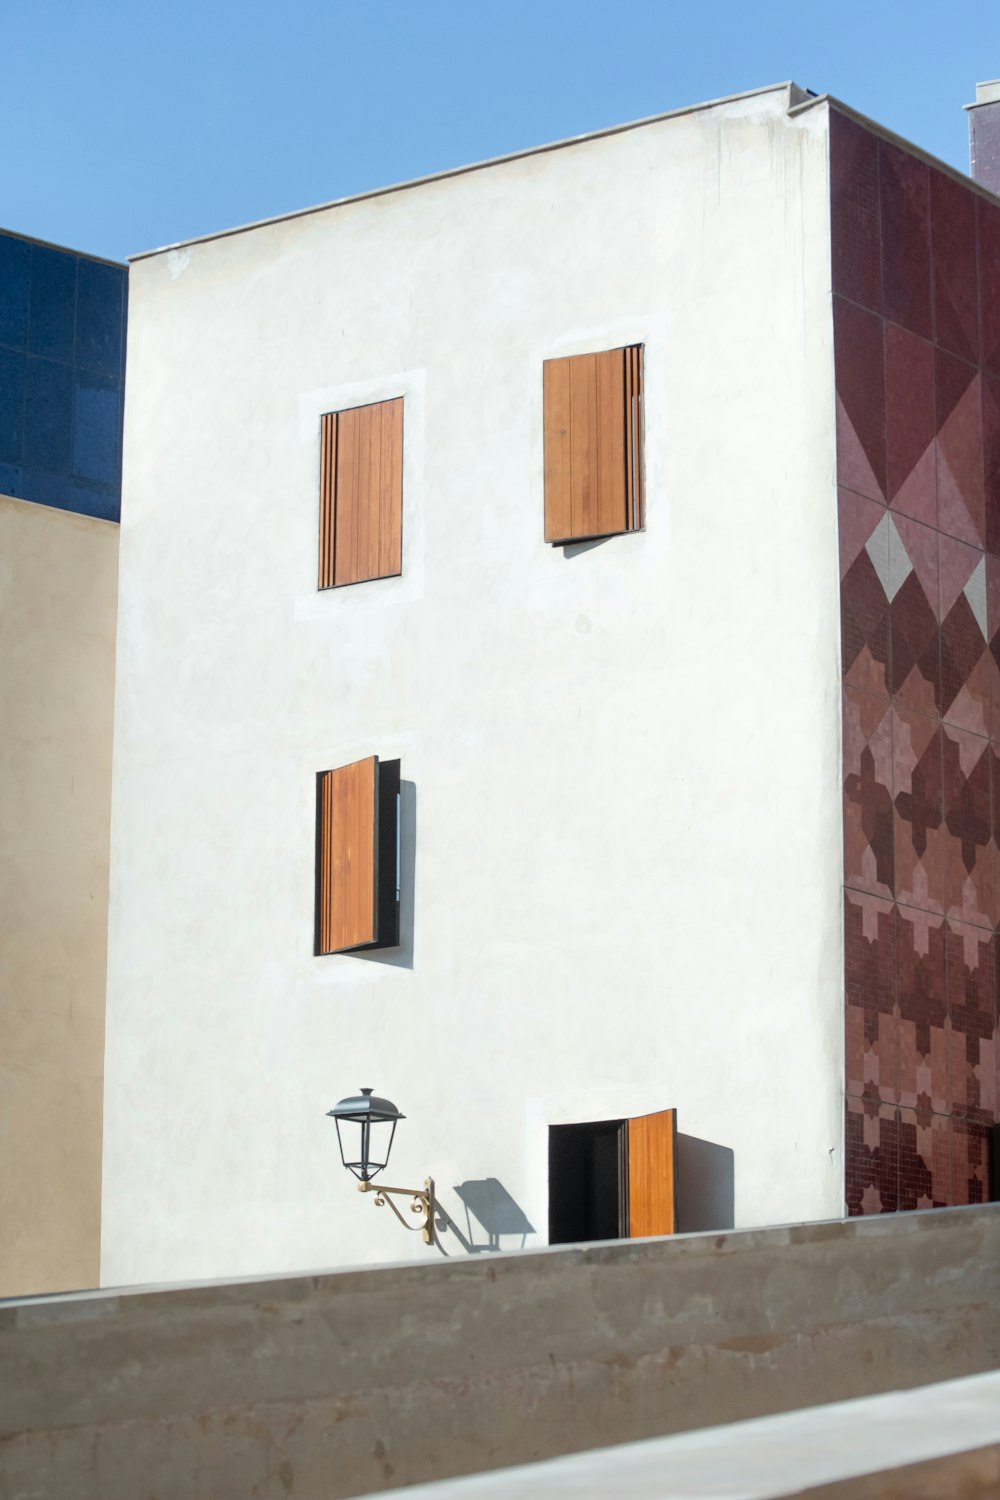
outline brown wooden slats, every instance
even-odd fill
[[[625,503],[628,529],[634,529],[634,504],[636,469],[636,457],[634,423],[636,404],[634,347],[624,349],[624,406],[626,489]]]
[[[338,443],[336,479],[335,540],[335,584],[359,581],[363,540],[362,535],[371,501],[367,488],[367,441],[370,424],[370,408],[360,408],[338,414]]]
[[[643,458],[644,401],[643,396],[643,351],[641,345],[625,348],[626,495],[627,529],[638,530],[644,525],[643,504],[644,463]]]
[[[546,540],[561,541],[611,534],[625,529],[623,400],[623,360],[621,350],[545,362],[544,371],[545,484]]]
[[[596,474],[596,483],[586,487],[589,507],[585,504],[581,521],[573,520],[585,528],[584,534],[596,536],[610,535],[628,529],[625,489],[625,468],[626,434],[621,415],[624,409],[624,359],[622,351],[610,351],[595,356],[595,391],[587,415],[592,437],[587,449],[591,476]]]
[[[321,774],[318,778],[318,891],[317,952],[333,953],[376,941],[376,885],[377,757],[371,757]]]
[[[402,569],[401,537],[402,523],[403,400],[399,398],[382,404],[383,415],[381,433],[381,470],[384,479],[380,491],[379,546],[379,577],[399,574]]]
[[[545,483],[545,539],[552,542],[564,542],[621,533],[641,526],[641,503],[636,502],[641,486],[641,346],[546,361],[543,367],[544,471]]]
[[[644,447],[645,396],[644,387],[644,352],[642,346],[637,346],[634,351],[635,365],[635,384],[634,388],[635,400],[635,445],[636,461],[634,491],[635,513],[634,525],[637,530],[645,527],[645,480]]]
[[[600,504],[598,489],[602,471],[598,437],[600,418],[598,390],[598,356],[585,356],[570,361],[570,417],[569,444],[571,521],[569,534],[575,538],[598,535],[598,515]]]
[[[570,359],[555,359],[544,362],[543,369],[544,488],[545,522],[545,541],[561,541],[573,535],[572,514],[572,468],[570,458],[570,438],[572,422],[570,391]]]
[[[322,415],[321,429],[319,575],[318,586],[321,590],[334,584],[334,535],[337,417],[336,413]]]
[[[675,1180],[676,1146],[676,1110],[668,1110],[628,1120],[629,1237],[673,1234],[676,1228]]]
[[[401,573],[403,399],[399,398],[324,416],[321,422],[321,479],[319,588],[327,588]]]

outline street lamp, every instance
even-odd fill
[[[389,1156],[397,1122],[405,1117],[391,1101],[374,1096],[372,1088],[362,1088],[359,1094],[341,1100],[327,1115],[335,1119],[342,1164],[365,1184],[385,1167]]]
[[[423,1189],[405,1189],[373,1184],[372,1180],[387,1164],[398,1120],[406,1118],[391,1101],[373,1095],[372,1088],[362,1088],[359,1094],[342,1099],[326,1114],[335,1120],[343,1166],[359,1179],[359,1192],[374,1192],[374,1204],[380,1208],[387,1202],[407,1230],[422,1229],[425,1243],[433,1243],[433,1179],[426,1178]],[[392,1200],[392,1196],[409,1197],[411,1212],[423,1215],[422,1225],[408,1224]]]

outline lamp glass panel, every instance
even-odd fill
[[[378,1170],[387,1165],[397,1121],[390,1121],[371,1121],[369,1129],[368,1159],[370,1171]]]
[[[335,1118],[335,1122],[342,1161],[345,1166],[360,1161],[361,1151],[361,1128],[360,1123],[354,1121]]]
[[[367,1180],[386,1165],[397,1121],[357,1120],[337,1118],[336,1123],[338,1138],[343,1164],[361,1180]]]

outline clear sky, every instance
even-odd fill
[[[0,0],[3,129],[0,138],[0,226],[113,258],[405,179],[785,79],[838,97],[956,166],[967,170],[967,116],[975,82],[1000,76],[1000,0],[968,5],[935,0],[608,0],[343,0],[158,0]]]

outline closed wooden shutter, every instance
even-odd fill
[[[621,349],[545,361],[543,369],[545,540],[556,543],[600,537],[642,528],[642,433],[642,346]]]
[[[676,1229],[676,1110],[667,1110],[627,1120],[628,1151],[628,1237],[638,1237],[673,1234]]]
[[[321,774],[318,778],[316,953],[334,953],[375,942],[377,933],[377,883],[378,757],[371,757]]]
[[[319,584],[320,589],[396,575],[401,572],[403,399],[399,398],[322,416],[321,425]]]

